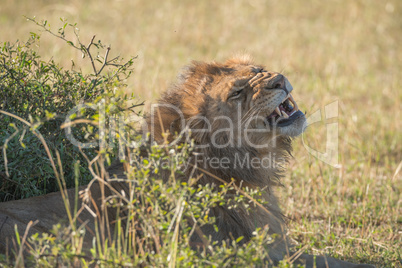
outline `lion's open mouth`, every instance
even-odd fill
[[[289,93],[285,99],[275,109],[267,118],[270,125],[274,125],[274,124],[279,127],[282,127],[287,126],[293,123],[293,121],[300,117],[300,116],[304,114],[299,110],[298,106],[293,97],[290,93]]]

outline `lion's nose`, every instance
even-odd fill
[[[273,77],[269,83],[269,89],[283,89],[287,94],[289,93],[287,88],[286,87],[286,80],[284,76],[280,74],[279,74],[274,77]]]
[[[285,80],[283,75],[278,75],[273,78],[272,86],[273,84],[272,88],[277,89],[281,88],[285,88]]]

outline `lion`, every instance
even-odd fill
[[[209,62],[192,62],[179,73],[177,80],[152,108],[147,115],[142,133],[147,133],[149,143],[172,144],[194,141],[194,152],[188,161],[192,166],[184,171],[183,178],[198,177],[197,184],[206,184],[217,185],[234,181],[236,186],[260,190],[266,204],[262,205],[255,203],[251,211],[241,207],[233,209],[223,206],[211,208],[210,213],[216,220],[218,231],[212,226],[207,225],[202,227],[202,234],[219,243],[243,237],[242,243],[247,243],[252,237],[255,229],[268,227],[275,240],[269,247],[270,262],[277,263],[293,249],[286,235],[286,222],[274,189],[281,184],[280,179],[284,173],[284,168],[290,156],[292,139],[300,135],[306,127],[306,117],[300,110],[292,95],[293,87],[285,76],[256,64],[247,54],[229,59],[225,63]],[[30,220],[40,220],[37,224],[31,228],[31,232],[48,232],[59,219],[66,218],[63,201],[57,192],[44,196],[0,204],[0,241],[4,241],[6,237],[13,237],[15,223],[22,231]],[[370,265],[357,265],[329,257],[301,254],[296,261],[309,267],[374,267]],[[96,202],[109,193],[102,190],[102,185],[95,184],[89,189]],[[123,165],[115,164],[107,171],[120,177],[125,177]],[[88,228],[93,227],[93,216],[84,210],[80,215],[80,222],[88,222]],[[191,242],[196,246],[203,239],[197,233],[191,237]],[[113,186],[124,191],[125,186],[117,182]],[[75,189],[67,190],[67,195],[73,198]],[[160,176],[165,181],[169,175],[162,172]],[[0,251],[4,252],[6,245],[1,242]]]

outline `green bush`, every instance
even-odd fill
[[[124,81],[131,73],[133,59],[122,63],[120,58],[108,59],[110,47],[106,47],[99,41],[95,41],[95,35],[91,40],[88,45],[84,45],[79,38],[76,25],[63,21],[61,26],[55,34],[46,21],[38,22],[34,19],[30,19],[45,31],[64,41],[73,48],[80,50],[92,67],[92,73],[85,73],[73,63],[71,69],[64,69],[52,60],[45,61],[36,53],[35,48],[40,45],[40,35],[33,32],[27,42],[4,42],[0,47],[0,110],[4,111],[0,115],[0,144],[3,157],[0,158],[0,201],[19,199],[43,194],[59,190],[50,162],[41,142],[29,129],[32,128],[41,133],[52,152],[58,151],[63,165],[65,179],[68,187],[72,187],[77,179],[79,184],[86,184],[92,177],[86,166],[86,162],[80,152],[78,147],[74,146],[66,137],[64,129],[60,128],[67,115],[76,105],[91,102],[96,104],[101,100],[113,100],[115,106],[120,104],[128,97],[119,93],[120,98],[116,101],[115,92],[125,87]],[[97,130],[85,124],[77,124],[73,129],[74,137],[83,142],[93,140],[98,138]],[[90,109],[81,109],[72,116],[76,118],[97,118],[98,111]],[[76,43],[65,38],[67,29],[73,31],[77,40]],[[84,151],[90,158],[96,155],[96,148],[89,148]],[[81,162],[79,169],[79,176],[75,179],[74,163]],[[28,121],[33,127],[22,123],[15,116]],[[100,56],[100,52],[104,52],[104,57]]]

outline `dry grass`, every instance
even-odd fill
[[[138,55],[135,72],[128,84],[141,99],[152,101],[163,91],[174,78],[180,67],[192,60],[222,60],[235,53],[245,51],[254,56],[257,62],[265,64],[268,69],[284,72],[295,87],[294,94],[300,106],[310,114],[326,104],[339,99],[339,136],[340,168],[333,168],[319,161],[307,153],[300,139],[296,142],[295,159],[284,182],[287,187],[281,190],[286,214],[290,219],[290,234],[299,244],[309,244],[309,252],[329,253],[340,258],[376,264],[381,267],[401,267],[402,230],[401,205],[402,182],[400,170],[402,146],[401,119],[402,83],[401,79],[402,61],[402,1],[349,1],[345,0],[315,1],[198,1],[105,1],[84,1],[6,0],[0,5],[1,41],[10,41],[20,38],[25,39],[29,32],[39,30],[31,23],[26,22],[22,16],[45,18],[56,28],[60,17],[68,18],[70,22],[78,22],[84,39],[89,41],[92,34],[112,45],[113,53],[130,56]],[[63,43],[44,36],[40,49],[41,54],[69,66],[71,60],[80,61],[80,55],[76,54]],[[323,124],[310,126],[304,140],[310,147],[324,150],[325,130]]]

